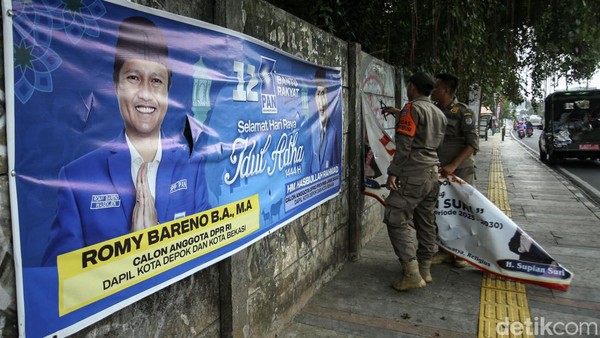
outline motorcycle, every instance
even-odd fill
[[[518,125],[517,134],[519,138],[519,139],[523,139],[525,137],[526,133],[525,127],[523,126],[519,126]]]
[[[533,134],[533,128],[531,127],[532,128],[527,128],[526,131],[526,135],[527,137],[531,137]]]

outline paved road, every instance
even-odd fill
[[[576,159],[565,159],[554,165],[545,164],[555,169],[579,187],[587,194],[589,198],[600,204],[600,161],[596,160],[588,160],[584,161]],[[516,131],[510,130],[505,137],[514,139],[521,143],[535,158],[539,157],[539,149],[538,140],[542,131],[534,128],[534,135],[528,138],[519,139],[516,134]]]

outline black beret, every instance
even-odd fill
[[[434,83],[435,85],[433,78],[428,74],[424,72],[416,72],[409,78],[409,82],[410,82],[421,91],[429,93],[434,87]]]

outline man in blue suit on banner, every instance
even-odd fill
[[[318,115],[318,121],[317,126],[312,130],[312,137],[311,174],[332,167],[340,163],[339,145],[339,141],[337,137],[337,129],[331,122],[328,110],[327,87],[325,73],[323,69],[319,68],[316,72],[315,78],[316,86],[315,99]]]
[[[115,53],[113,79],[119,107],[124,123],[124,129],[117,138],[63,167],[59,175],[58,208],[50,234],[50,242],[43,259],[44,265],[55,265],[57,256],[77,249],[209,209],[203,166],[199,158],[189,156],[192,152],[192,141],[185,138],[198,133],[189,118],[184,133],[167,136],[161,128],[168,106],[168,95],[171,82],[171,71],[168,64],[168,47],[164,35],[154,23],[144,17],[132,17],[124,20],[120,27]]]

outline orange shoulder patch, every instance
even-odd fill
[[[399,119],[396,125],[396,132],[404,134],[410,137],[414,137],[416,130],[416,124],[412,116],[412,103],[407,103],[402,110],[400,114]]]

